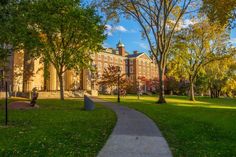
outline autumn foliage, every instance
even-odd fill
[[[110,94],[113,94],[113,90],[116,89],[117,89],[118,83],[118,76],[119,78],[120,80],[120,91],[123,96],[124,94],[122,93],[126,93],[129,88],[131,88],[132,84],[133,84],[131,80],[127,78],[126,79],[126,75],[121,73],[120,76],[121,77],[119,77],[119,72],[120,68],[119,66],[114,66],[110,65],[106,68],[105,68],[101,78],[99,82],[98,83],[99,85],[107,88],[111,91]]]

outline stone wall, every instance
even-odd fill
[[[48,92],[38,92],[39,94],[38,98],[41,99],[56,99],[60,98],[60,91],[52,91]],[[80,98],[84,97],[84,91],[80,90],[82,91],[65,91],[64,93],[64,97],[67,98]],[[14,92],[13,91],[12,96],[19,97],[29,98],[30,100],[31,96],[31,93],[29,92]],[[3,96],[5,96],[4,93]]]

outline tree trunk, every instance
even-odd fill
[[[210,88],[210,95],[212,99],[213,97],[213,90],[214,89]]]
[[[221,89],[219,89],[218,92],[218,99],[220,97],[221,93]]]
[[[195,101],[194,88],[194,86],[193,81],[190,81],[190,99],[191,101]]]
[[[64,100],[64,82],[62,74],[58,74],[59,81],[60,85],[60,99],[63,100]]]
[[[159,71],[159,99],[157,103],[159,104],[163,104],[166,103],[165,97],[164,82],[163,77],[164,79],[164,69],[161,69],[160,65],[158,69]]]

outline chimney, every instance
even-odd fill
[[[119,51],[119,55],[123,56],[127,55],[125,53],[125,48],[124,44],[120,41],[119,42],[117,45],[118,51]]]
[[[136,51],[133,51],[133,54],[137,55],[138,53],[137,49]]]

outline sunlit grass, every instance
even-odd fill
[[[69,156],[77,156],[86,157],[95,156],[104,145],[115,124],[116,117],[114,112],[96,103],[96,109],[93,111],[83,111],[83,101],[74,99],[72,100],[67,100],[63,101],[50,99],[51,100],[38,100],[37,103],[40,107],[39,109],[27,110],[9,110],[9,126],[4,128],[4,112],[3,108],[4,100],[0,100],[0,156],[15,156],[19,157],[36,156]],[[11,99],[8,101],[14,101],[17,99]]]
[[[156,122],[156,123],[160,128],[163,134],[167,140],[175,157],[233,157],[236,153],[236,124],[235,126],[236,118],[236,99],[223,98],[213,99],[206,97],[197,97],[197,101],[193,102],[189,101],[188,97],[180,96],[167,96],[167,104],[162,105],[156,104],[157,96],[142,96],[139,101],[136,96],[127,96],[121,98],[121,104],[140,111],[144,113]],[[116,102],[116,96],[100,96],[107,100]]]

